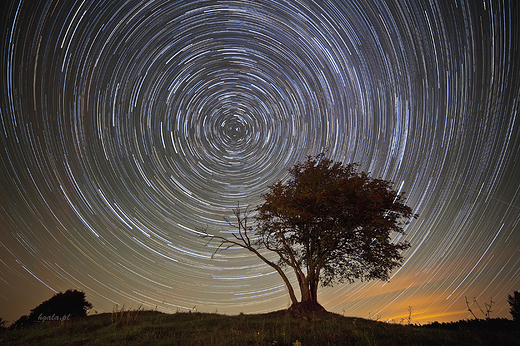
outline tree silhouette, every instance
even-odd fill
[[[49,299],[43,302],[33,309],[32,309],[30,314],[22,316],[17,321],[13,323],[13,328],[18,328],[39,322],[52,321],[67,320],[76,317],[81,317],[86,316],[88,309],[92,309],[92,304],[87,301],[85,297],[85,293],[81,291],[68,289],[68,290],[64,292],[59,292]]]
[[[344,164],[330,160],[322,153],[292,167],[289,171],[291,179],[273,184],[263,196],[265,201],[256,210],[254,228],[248,224],[250,216],[246,208],[245,213],[238,206],[234,211],[238,231],[229,238],[207,234],[206,237],[221,241],[216,251],[236,246],[247,249],[279,273],[287,287],[292,304],[290,310],[324,310],[317,300],[318,285],[326,286],[347,281],[379,279],[387,280],[392,269],[401,266],[403,259],[401,252],[410,246],[408,242],[391,242],[392,231],[403,235],[404,226],[415,216],[411,208],[406,205],[403,196],[394,190],[391,182],[372,178],[365,172],[357,173],[354,164]],[[297,300],[294,290],[286,273],[285,268],[291,268],[297,278],[302,300]],[[269,260],[264,249],[276,253],[276,261]]]

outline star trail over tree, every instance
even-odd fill
[[[256,209],[257,215],[253,226],[248,225],[248,214],[242,216],[239,206],[235,211],[238,231],[229,238],[216,236],[220,243],[219,248],[242,247],[252,252],[279,273],[287,287],[292,304],[290,310],[323,310],[317,295],[319,284],[326,286],[346,281],[379,279],[387,280],[392,269],[400,266],[403,260],[401,252],[411,246],[406,242],[392,243],[391,238],[392,232],[403,234],[403,226],[414,216],[411,209],[404,202],[404,197],[393,190],[390,182],[369,177],[365,172],[356,173],[354,164],[344,165],[340,162],[333,162],[322,153],[292,167],[289,171],[289,180],[272,185],[263,197],[265,201]],[[297,280],[302,300],[297,301],[292,285],[283,270],[286,266],[291,268]],[[273,263],[258,251],[263,249],[276,253],[278,261]]]
[[[1,2],[0,23],[0,311],[5,320],[14,321],[50,296],[73,287],[84,292],[99,312],[110,312],[115,305],[156,309],[166,312],[197,310],[230,314],[267,312],[286,308],[292,303],[276,270],[242,247],[217,252],[198,232],[204,228],[214,236],[228,236],[237,231],[223,219],[232,220],[236,205],[259,206],[271,185],[290,178],[287,169],[325,151],[333,162],[358,163],[356,170],[392,183],[398,195],[406,190],[406,204],[419,216],[391,240],[412,245],[401,253],[405,260],[391,271],[389,279],[338,283],[319,288],[319,301],[328,311],[361,317],[380,315],[382,320],[399,318],[412,305],[416,323],[453,321],[468,317],[464,297],[495,300],[497,317],[508,317],[507,295],[520,288],[520,42],[520,6],[517,0],[154,0],[10,0]]]

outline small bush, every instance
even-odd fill
[[[513,295],[508,295],[508,299],[507,300],[510,306],[510,313],[512,316],[514,321],[519,322],[520,322],[520,292],[516,291],[514,291]]]
[[[87,301],[85,297],[85,292],[70,289],[63,293],[61,292],[54,295],[53,297],[34,308],[29,315],[24,315],[11,325],[14,328],[19,328],[39,322],[68,320],[77,317],[83,317],[87,315],[87,311],[92,308],[92,304]]]

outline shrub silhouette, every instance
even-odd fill
[[[86,316],[88,309],[92,308],[92,304],[87,301],[85,297],[85,292],[70,289],[63,293],[61,292],[54,295],[53,297],[34,308],[29,315],[25,315],[12,324],[14,328],[20,328],[37,322],[54,321],[67,320],[73,318]]]
[[[514,290],[513,295],[508,295],[508,299],[507,300],[510,306],[510,313],[512,316],[514,321],[519,322],[520,322],[520,293],[519,291],[515,291]]]
[[[6,326],[5,326],[7,321],[5,320],[1,317],[0,318],[0,330],[4,330]]]
[[[29,319],[29,315],[24,315],[22,316],[9,327],[12,329],[17,329],[22,328],[29,325],[30,324]]]

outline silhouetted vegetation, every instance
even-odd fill
[[[489,303],[484,303],[485,312],[484,310],[478,302],[476,298],[472,301],[480,311],[486,320],[491,318],[492,306],[493,306],[495,302],[494,302],[491,297]],[[480,320],[479,319],[476,314],[475,314],[471,308],[472,303],[469,303],[467,297],[465,297],[466,305],[468,310],[476,320]]]
[[[507,300],[510,306],[510,313],[512,316],[514,321],[519,322],[520,322],[520,292],[514,290],[513,295],[508,295],[508,299]]]
[[[416,217],[405,203],[404,197],[394,190],[391,182],[373,178],[364,172],[358,173],[354,164],[344,164],[330,160],[323,153],[313,157],[308,157],[306,161],[289,169],[290,179],[273,184],[263,196],[265,202],[256,209],[255,226],[249,226],[247,209],[244,214],[240,208],[234,210],[238,232],[231,238],[207,235],[210,239],[217,239],[221,242],[218,249],[236,246],[247,249],[279,273],[287,288],[292,303],[291,310],[316,311],[324,310],[317,301],[318,285],[326,286],[347,281],[380,279],[387,280],[391,271],[403,263],[402,251],[411,246],[406,242],[391,243],[391,232],[403,233],[404,227],[411,218]],[[290,267],[297,278],[302,300],[297,300],[295,292],[283,268]],[[279,258],[275,263],[262,255],[261,250],[273,251]]]
[[[87,301],[85,297],[85,293],[81,291],[68,289],[65,293],[60,292],[56,294],[51,298],[32,309],[30,314],[21,317],[11,325],[13,329],[22,328],[37,322],[58,321],[69,320],[73,318],[86,316],[88,309],[92,309],[92,304]]]
[[[6,325],[7,321],[0,317],[0,330],[2,330],[6,328],[7,327]]]
[[[9,327],[12,329],[19,329],[27,326],[31,324],[29,321],[29,315],[24,315],[22,316]]]

